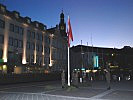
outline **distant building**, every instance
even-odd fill
[[[107,62],[111,63],[111,69],[114,70],[116,69],[121,70],[133,70],[133,48],[129,47],[130,46],[125,46],[125,47],[121,49],[111,48],[94,47],[90,46],[78,45],[76,46],[74,46],[70,48],[70,58],[71,70],[77,69],[81,69],[84,68],[88,70],[89,69],[104,69],[105,67],[105,63]]]
[[[65,69],[67,61],[66,62],[67,54],[67,45],[66,32],[65,28],[66,26],[64,20],[64,15],[62,11],[61,15],[59,27],[58,24],[55,28],[47,29],[46,25],[36,21],[31,21],[31,18],[27,17],[22,17],[19,12],[15,11],[8,11],[4,5],[0,4],[0,73],[42,73],[52,71],[61,71],[59,70]]]

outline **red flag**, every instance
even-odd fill
[[[68,16],[68,27],[67,31],[68,37],[68,47],[70,47],[70,45],[71,39],[73,41],[72,28],[71,27],[70,18]]]

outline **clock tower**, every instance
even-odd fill
[[[63,9],[61,15],[60,13],[60,18],[59,29],[62,35],[66,35],[66,23],[64,21],[64,16]]]

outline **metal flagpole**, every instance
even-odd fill
[[[70,86],[70,66],[69,53],[69,45],[68,47],[68,86]]]

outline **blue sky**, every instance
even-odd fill
[[[21,16],[30,16],[33,21],[36,20],[41,22],[45,24],[49,28],[59,23],[59,16],[61,12],[62,8],[64,11],[66,24],[67,22],[67,18],[68,14],[70,16],[73,33],[74,40],[71,44],[71,46],[81,44],[81,39],[86,46],[88,41],[88,45],[92,45],[99,47],[109,47],[122,48],[122,47],[127,45],[133,47],[133,0],[0,0],[0,3],[2,3],[7,6],[7,9],[11,11],[15,10],[20,12]],[[91,40],[91,36],[92,38],[92,43]]]

